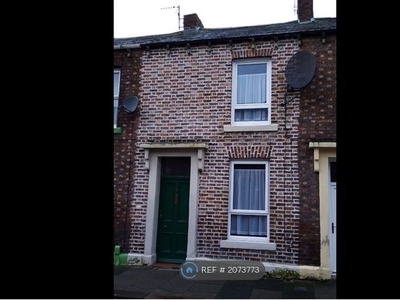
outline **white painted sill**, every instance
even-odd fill
[[[262,242],[248,242],[244,241],[226,240],[221,240],[220,243],[220,247],[225,248],[249,249],[262,250],[276,250],[276,243]]]
[[[278,124],[272,124],[268,125],[224,125],[224,132],[237,132],[256,131],[277,131],[278,129]]]

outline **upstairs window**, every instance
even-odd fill
[[[262,59],[254,59],[238,60],[233,62],[232,107],[232,125],[266,125],[271,124],[270,119],[271,113],[270,109],[271,89],[271,62],[269,58]]]
[[[120,85],[120,73],[121,73],[119,69],[114,69],[114,128],[117,128],[117,124],[118,108],[118,104]]]

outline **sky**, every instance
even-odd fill
[[[134,37],[170,33],[182,30],[183,20],[183,16],[189,14],[196,13],[202,22],[204,28],[222,28],[248,26],[270,24],[287,22],[297,20],[295,9],[298,0],[114,0],[114,38],[119,38]],[[314,0],[313,8],[314,18],[331,17],[336,17],[336,0]],[[179,12],[180,21],[178,17]]]

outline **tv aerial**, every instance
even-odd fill
[[[299,90],[305,87],[311,82],[314,77],[316,69],[316,60],[315,56],[311,53],[306,51],[299,51],[290,58],[288,62],[285,70],[285,74],[286,80],[288,84],[288,89],[295,90]],[[294,99],[296,96],[291,99],[287,101],[285,96],[285,102],[281,104],[283,106]]]
[[[161,8],[161,10],[169,9],[173,9],[176,8],[177,12],[178,20],[178,32],[181,28],[181,24],[180,9],[180,5],[175,6],[165,7]]]

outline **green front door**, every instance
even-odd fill
[[[180,263],[186,260],[188,225],[190,173],[190,157],[178,158],[172,157],[162,159],[162,169],[160,187],[159,209],[158,220],[157,243],[157,261],[162,262],[169,262]]]

